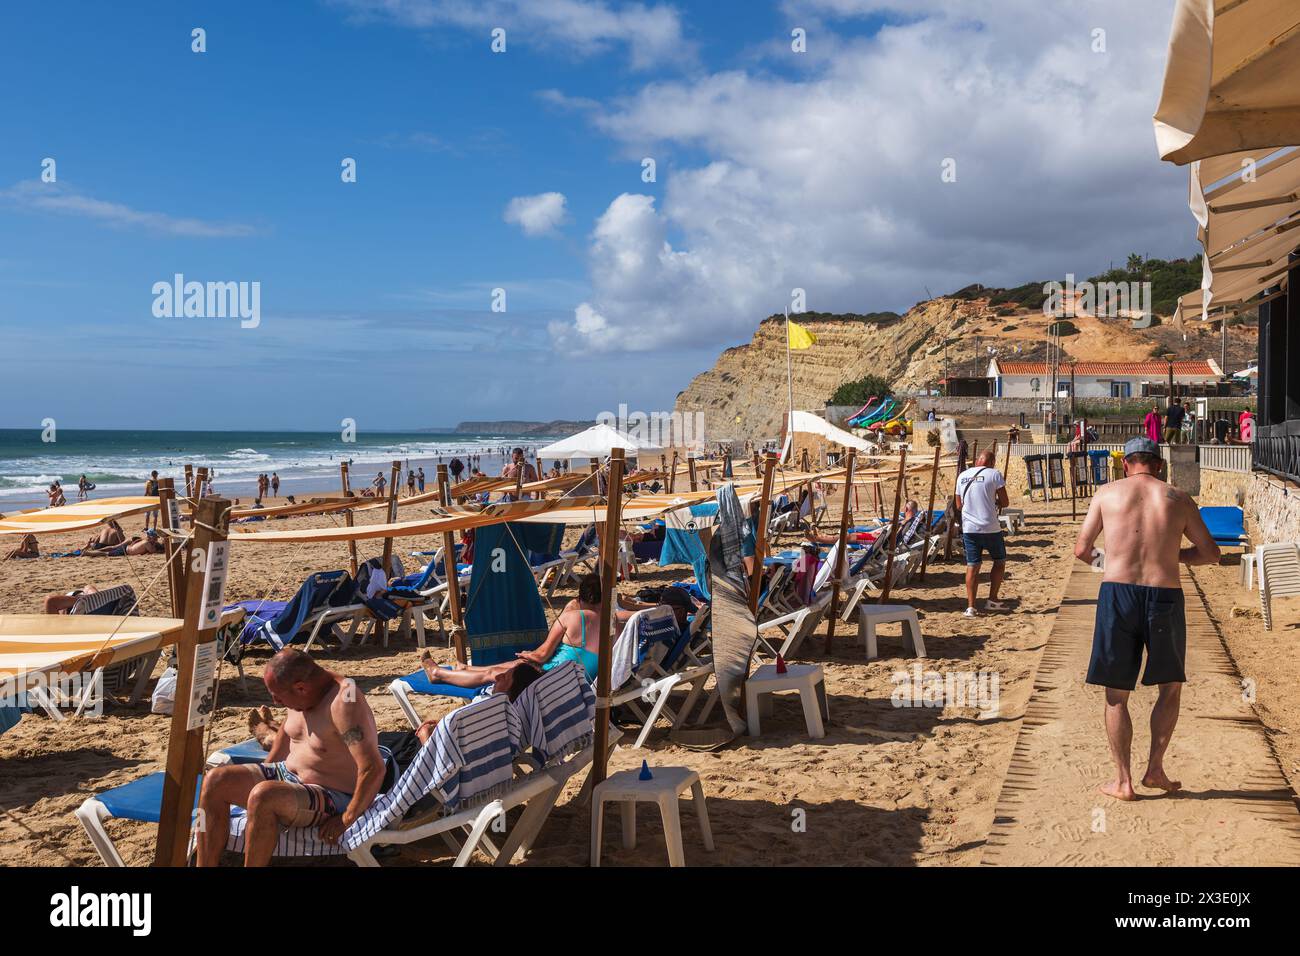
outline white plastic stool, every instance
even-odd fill
[[[591,867],[600,866],[604,806],[605,802],[619,802],[621,806],[623,847],[629,849],[635,848],[636,803],[640,801],[657,802],[661,813],[670,866],[681,867],[685,865],[678,801],[687,788],[691,790],[706,850],[713,851],[714,847],[702,785],[697,772],[683,767],[653,767],[651,780],[639,780],[640,770],[619,771],[596,786],[593,792],[591,834]]]
[[[749,736],[760,735],[760,716],[759,697],[763,695],[790,690],[797,691],[802,705],[809,736],[813,738],[821,738],[825,736],[822,714],[829,720],[829,711],[825,688],[823,667],[819,664],[786,664],[786,673],[778,675],[775,664],[764,664],[755,670],[748,678],[745,685],[746,711]]]
[[[1016,533],[1024,523],[1024,513],[1023,509],[1016,509],[1008,508],[1002,510],[999,516],[1001,523],[1005,526],[1008,533]]]
[[[861,604],[858,609],[859,613],[858,634],[864,639],[867,659],[878,657],[876,626],[883,623],[902,622],[902,636],[905,646],[910,635],[912,649],[915,656],[924,658],[926,653],[918,618],[915,609],[908,605],[894,604],[881,605],[877,604]]]
[[[1248,552],[1241,555],[1241,584],[1248,590],[1252,590],[1254,586],[1254,573],[1256,562],[1256,554]]]

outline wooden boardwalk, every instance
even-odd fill
[[[1103,690],[1084,683],[1101,575],[1081,563],[1075,566],[1037,674],[982,858],[984,865],[1283,865],[1300,866],[1300,809],[1261,724],[1244,698],[1240,679],[1193,582],[1184,572],[1188,636],[1187,658],[1188,680],[1182,695],[1182,711],[1165,764],[1168,773],[1183,783],[1183,792],[1169,796],[1137,786],[1144,799],[1126,804],[1096,791],[1114,772],[1103,728]],[[1132,750],[1135,781],[1144,773],[1149,742],[1149,714],[1156,690],[1139,686],[1129,700],[1134,729]]]

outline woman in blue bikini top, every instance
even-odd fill
[[[473,688],[496,682],[506,673],[524,663],[547,671],[573,660],[581,664],[588,680],[595,681],[597,673],[601,589],[599,575],[587,574],[580,580],[577,604],[566,608],[555,621],[545,641],[535,650],[519,653],[516,660],[484,667],[469,666],[452,669],[436,665],[427,650],[420,662],[431,681]]]

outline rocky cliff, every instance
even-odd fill
[[[801,410],[821,410],[837,386],[873,374],[884,376],[901,393],[935,386],[943,376],[984,376],[992,350],[1005,360],[1045,359],[1050,321],[1040,311],[990,303],[988,298],[942,297],[918,304],[902,316],[880,313],[867,316],[803,313],[796,320],[818,337],[814,347],[793,353],[794,405]],[[676,400],[678,413],[703,412],[706,440],[775,438],[779,433],[787,401],[784,317],[773,316],[761,322],[750,343],[723,351],[712,368],[696,376]],[[1184,358],[1220,358],[1218,329],[1197,322],[1182,329],[1165,324],[1134,331],[1125,319],[1069,318],[1068,334],[1061,339],[1065,359],[1131,361],[1170,351]],[[1242,362],[1254,354],[1256,329],[1251,326],[1230,327],[1229,364]]]

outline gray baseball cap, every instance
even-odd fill
[[[1140,454],[1144,453],[1154,455],[1159,455],[1158,445],[1148,437],[1136,437],[1128,440],[1124,445],[1123,454],[1125,458],[1135,454]]]

